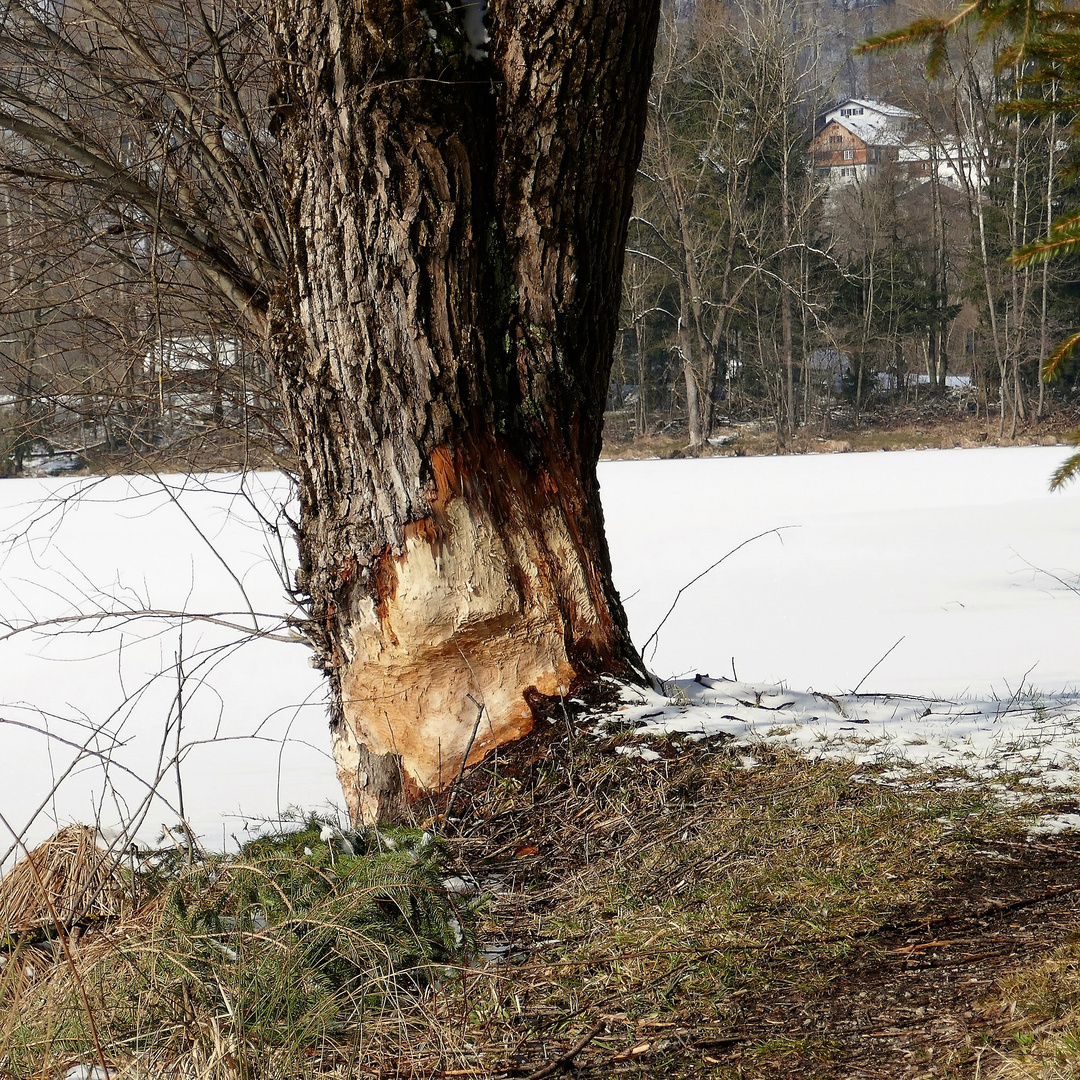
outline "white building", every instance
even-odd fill
[[[810,144],[810,153],[815,177],[832,187],[850,184],[874,175],[883,163],[897,160],[900,150],[912,142],[917,116],[907,110],[881,102],[849,98],[825,113],[821,119],[821,128]]]
[[[870,179],[886,162],[892,162],[900,173],[913,183],[923,183],[935,174],[941,183],[958,190],[966,185],[981,191],[986,181],[986,168],[974,150],[953,137],[936,140],[930,138],[916,114],[901,107],[878,101],[848,98],[822,115],[820,131],[811,142],[809,149],[814,176],[831,189]]]

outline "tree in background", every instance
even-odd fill
[[[342,6],[317,0],[275,0],[262,12],[196,0],[78,0],[60,10],[12,1],[1,35],[0,113],[10,183],[87,222],[92,242],[137,235],[145,259],[182,258],[192,277],[226,304],[260,346],[275,380],[300,486],[300,590],[309,610],[303,627],[331,684],[331,738],[347,806],[356,821],[398,815],[406,799],[450,785],[465,764],[531,729],[534,706],[598,672],[643,677],[611,577],[595,471],[618,311],[623,254],[658,15],[658,0],[492,2],[455,8],[396,0]]]
[[[800,258],[816,203],[802,159],[806,113],[817,84],[801,32],[792,32],[799,6],[783,0],[764,5],[696,4],[691,12],[664,11],[650,100],[649,120],[631,240],[631,257],[648,260],[659,270],[656,303],[673,313],[670,342],[683,387],[690,447],[701,447],[711,435],[717,405],[724,397],[729,376],[745,360],[739,333],[768,292],[765,308],[777,312],[776,341],[757,351],[769,356],[767,382],[776,382],[775,404],[781,431],[790,433],[795,420],[793,310],[800,297]],[[671,294],[662,306],[658,294]]]
[[[125,450],[152,467],[154,449],[167,444],[170,465],[269,462],[282,441],[267,407],[261,330],[250,315],[247,295],[263,288],[284,255],[273,227],[255,225],[269,196],[276,155],[265,139],[239,153],[269,83],[268,57],[250,13],[230,5],[209,11],[187,4],[130,9],[91,1],[84,5],[12,5],[0,33],[0,47],[6,63],[0,94],[0,177],[3,183],[0,258],[0,313],[7,331],[0,346],[0,385],[14,400],[14,412],[36,411],[49,419],[43,433],[62,448],[88,452]],[[218,436],[232,422],[236,441],[227,446]],[[263,438],[262,452],[253,453],[253,437]],[[207,434],[216,446],[196,445]]]
[[[994,297],[985,221],[980,211],[978,220],[988,306],[1002,386],[1001,415],[1004,422],[1007,383],[1012,382],[1014,425],[1023,403],[1019,374],[1019,350],[997,326],[997,308],[1012,316],[1013,340],[1025,334],[1024,318],[1030,297],[1038,295],[1040,356],[1044,356],[1039,380],[1059,377],[1080,341],[1080,330],[1071,334],[1046,357],[1048,276],[1035,286],[1029,270],[1047,261],[1080,253],[1080,211],[1073,209],[1054,219],[1053,161],[1058,149],[1058,131],[1080,134],[1080,15],[1058,0],[974,0],[947,18],[923,18],[900,30],[873,37],[862,47],[865,52],[919,43],[928,45],[927,72],[933,78],[948,65],[951,41],[969,29],[977,42],[992,41],[996,47],[993,75],[1008,88],[991,103],[1009,125],[1012,142],[1008,155],[1009,198],[1008,237],[1012,248],[1003,304]],[[1035,157],[1050,166],[1042,181],[1027,182],[1025,140],[1036,144]],[[1080,473],[1080,453],[1072,455],[1053,476],[1054,487]],[[1042,226],[1044,212],[1051,220],[1042,239],[1029,240],[1030,232]],[[985,94],[970,94],[973,107],[987,109]],[[989,125],[983,120],[977,127],[985,131]],[[1080,445],[1080,431],[1072,439]]]

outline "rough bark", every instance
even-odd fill
[[[310,633],[331,685],[334,752],[348,807],[356,821],[394,816],[405,799],[447,787],[463,765],[531,729],[534,696],[565,693],[577,677],[602,672],[639,677],[641,668],[610,573],[595,471],[617,316],[626,223],[640,146],[658,6],[656,0],[494,2],[488,12],[489,56],[478,58],[461,33],[462,12],[408,0],[275,0],[273,27],[282,75],[275,125],[283,152],[295,273],[274,304],[270,334],[300,461],[302,588],[310,598]]]

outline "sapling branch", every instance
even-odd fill
[[[679,600],[684,593],[705,576],[743,548],[752,543],[769,535],[780,535],[783,531],[800,527],[792,525],[776,527],[757,534],[743,541],[698,574],[678,590],[668,610],[656,628],[644,644],[641,651],[643,658],[649,646],[653,643],[653,651],[651,655],[655,656],[658,634],[673,612]]]

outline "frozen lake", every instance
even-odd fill
[[[262,473],[241,480],[234,476],[0,481],[0,617],[11,626],[64,617],[68,622],[0,640],[0,856],[14,831],[34,843],[68,820],[142,820],[140,835],[151,840],[183,812],[210,844],[241,837],[247,819],[274,818],[291,805],[314,807],[336,798],[319,678],[284,622],[291,541],[271,530],[289,493],[282,477]],[[1046,482],[1065,452],[1059,448],[1019,448],[788,457],[604,463],[600,472],[615,573],[639,645],[649,639],[682,586],[730,551],[734,552],[682,595],[646,656],[662,678],[699,672],[834,694],[856,689],[947,697],[1009,698],[1022,687],[1057,694],[1080,684],[1074,634],[1080,613],[1080,487],[1051,495]],[[106,622],[81,617],[103,609],[184,613]],[[181,746],[180,772],[169,763]]]

